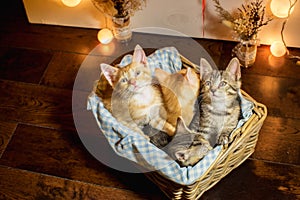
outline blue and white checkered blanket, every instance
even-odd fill
[[[144,167],[150,171],[156,171],[166,178],[179,184],[185,185],[189,185],[193,183],[206,172],[207,169],[211,166],[222,150],[222,146],[217,146],[212,150],[201,160],[194,166],[182,167],[175,161],[168,156],[165,152],[159,149],[138,133],[133,131],[127,127],[118,122],[104,106],[100,98],[92,91],[88,98],[87,109],[92,111],[93,114],[101,131],[105,136],[111,146],[117,154],[130,160]],[[155,68],[159,67],[169,72],[174,73],[181,69],[182,65],[179,53],[174,47],[167,47],[158,50],[146,58],[153,73]],[[243,98],[240,93],[243,118],[239,122],[237,128],[242,126],[250,117],[252,114],[253,103]],[[124,66],[130,63],[133,55],[126,55],[121,61],[120,66]]]

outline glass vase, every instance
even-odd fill
[[[239,60],[241,65],[245,67],[246,68],[251,66],[255,63],[257,51],[257,47],[259,44],[259,40],[257,39],[254,39],[250,40],[246,40],[248,41],[242,40],[237,44],[233,50],[233,52]]]
[[[114,35],[115,38],[120,42],[125,43],[131,40],[132,34],[132,32],[130,20],[130,16],[125,16],[127,17],[113,17],[112,20],[112,28]]]

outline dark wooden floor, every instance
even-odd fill
[[[87,56],[98,44],[96,38],[97,30],[65,27],[28,24],[21,0],[12,0],[1,6],[0,19],[0,156],[0,199],[138,199],[167,199],[162,192],[142,174],[134,174],[117,171],[108,167],[97,160],[86,150],[78,135],[73,121],[72,110],[72,91],[75,78],[81,64]],[[269,200],[291,200],[300,199],[300,75],[300,67],[290,60],[270,58],[269,46],[259,46],[257,60],[253,67],[242,70],[243,89],[258,101],[267,105],[269,113],[261,131],[255,153],[248,160],[222,180],[213,188],[205,193],[201,199],[218,200],[260,199]],[[235,44],[231,42],[208,40],[197,40],[210,54],[216,63],[222,68],[230,59],[230,53]],[[101,60],[106,61],[109,57],[105,53],[96,56]],[[300,54],[300,49],[292,49],[292,53]]]

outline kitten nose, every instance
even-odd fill
[[[134,79],[130,79],[129,83],[132,85],[136,85],[136,80]]]
[[[211,91],[212,96],[215,96],[216,94],[217,89],[216,88],[212,88],[210,91]]]

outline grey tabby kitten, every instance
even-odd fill
[[[148,136],[149,136],[150,142],[156,146],[157,147],[161,149],[167,145],[172,139],[173,137],[168,135],[168,134],[164,132],[154,128],[149,125],[147,125],[143,127],[142,131]]]
[[[215,145],[226,144],[229,142],[229,135],[236,127],[241,114],[240,101],[238,94],[241,86],[241,79],[240,64],[237,58],[233,58],[230,62],[225,70],[219,70],[213,69],[209,63],[205,59],[201,59],[200,64],[201,87],[200,91],[199,108],[199,113],[194,118],[189,128],[199,131],[210,143],[213,148]]]
[[[194,165],[206,155],[212,148],[209,143],[203,136],[202,134],[198,133],[187,128],[182,118],[180,116],[177,121],[176,131],[174,136],[170,142],[163,148],[162,149],[170,155],[170,157],[177,161],[182,167],[185,166],[192,166]]]

